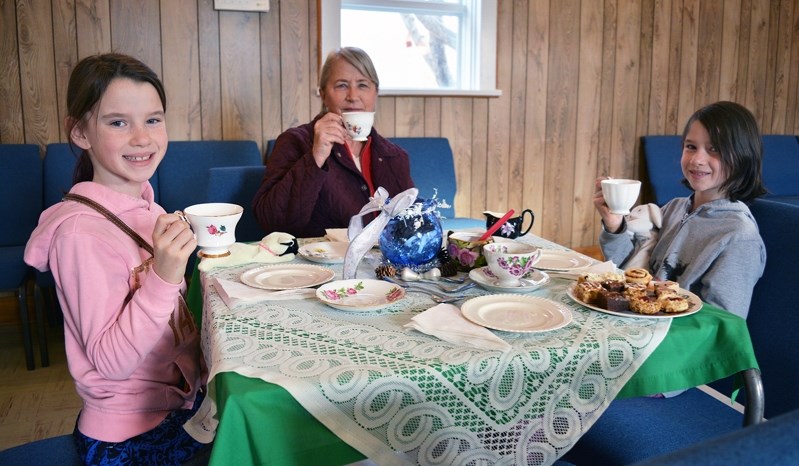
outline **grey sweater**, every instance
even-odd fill
[[[691,213],[692,197],[671,199],[662,209],[663,221],[658,240],[649,259],[649,270],[656,279],[676,281],[683,288],[695,293],[704,301],[724,309],[743,318],[747,316],[754,286],[763,273],[766,259],[766,250],[759,233],[758,226],[749,209],[744,203],[721,199],[704,204]],[[599,242],[605,257],[622,267],[633,251],[633,240],[626,232],[626,222],[619,233],[600,232]]]

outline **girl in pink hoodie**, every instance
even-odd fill
[[[180,295],[185,289],[184,273],[187,261],[197,245],[189,225],[155,203],[150,179],[166,152],[168,140],[165,124],[165,91],[157,75],[140,61],[122,54],[106,54],[84,58],[73,70],[67,90],[68,115],[64,121],[69,142],[80,151],[70,195],[80,195],[103,206],[145,240],[141,243],[94,208],[70,198],[45,210],[25,249],[25,262],[41,271],[52,270],[64,316],[65,344],[69,369],[83,403],[73,436],[86,464],[180,464],[208,450],[185,432],[181,425],[199,408],[207,376],[199,346],[198,330]]]

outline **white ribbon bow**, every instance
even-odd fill
[[[388,193],[384,188],[378,187],[375,194],[359,213],[352,217],[348,229],[348,235],[350,242],[346,253],[343,270],[343,279],[351,279],[356,277],[357,267],[364,255],[376,242],[389,220],[401,213],[415,202],[418,194],[418,188],[410,188],[394,196],[387,202],[389,198]],[[379,216],[372,221],[364,228],[362,215],[380,210]]]

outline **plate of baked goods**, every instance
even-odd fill
[[[570,285],[568,289],[569,297],[584,306],[597,311],[624,317],[653,318],[671,318],[688,316],[697,312],[702,308],[702,301],[697,295],[680,287],[676,282],[653,280],[649,272],[643,269],[632,269],[624,273],[581,276],[577,282]]]
[[[256,288],[270,290],[283,290],[313,287],[327,282],[335,278],[335,272],[329,268],[307,264],[278,264],[263,266],[248,270],[241,274],[240,281],[246,285]]]

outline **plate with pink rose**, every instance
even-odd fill
[[[347,280],[339,280],[330,282],[318,288],[316,292],[317,298],[322,302],[336,309],[353,312],[368,312],[382,309],[396,303],[405,297],[405,289],[399,286],[385,281],[372,279],[349,279]]]

